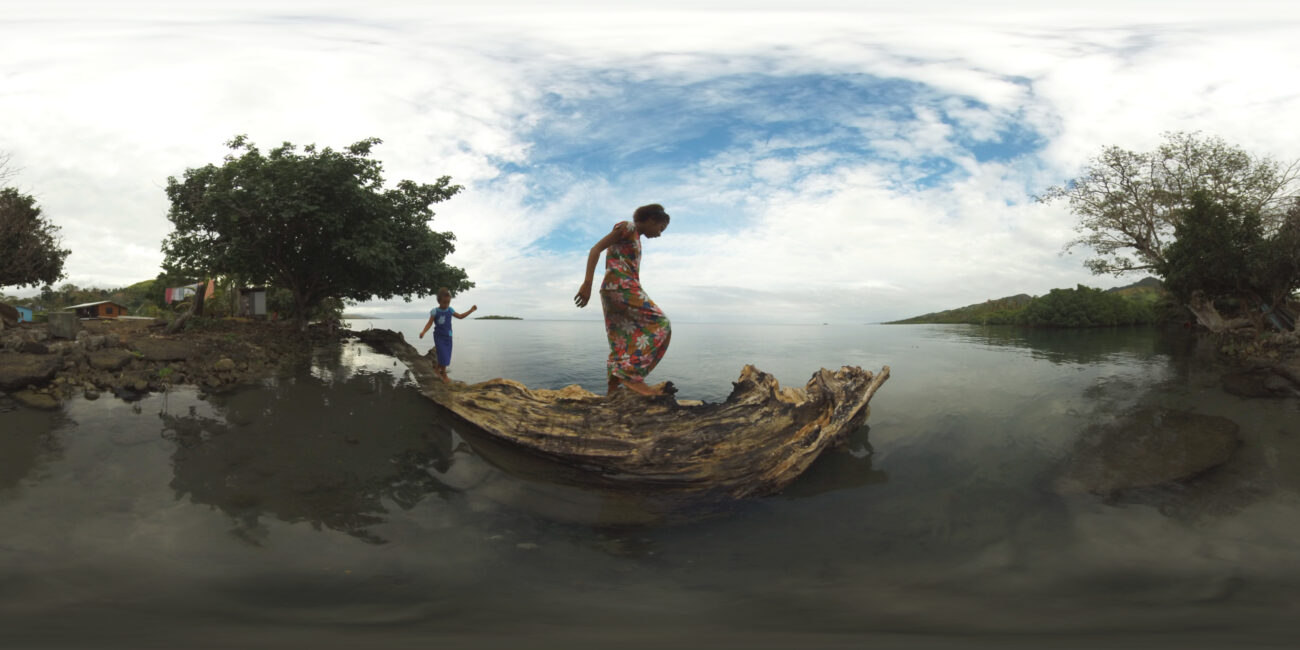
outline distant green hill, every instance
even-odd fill
[[[1163,284],[1158,278],[1148,277],[1133,284],[1106,290],[1110,293],[1114,293],[1129,299],[1153,305],[1159,302],[1168,295],[1163,288]]]
[[[1107,290],[1097,289],[1079,285],[1074,289],[1054,289],[1046,295],[1038,297],[1020,294],[949,310],[926,314],[885,324],[1011,324],[1042,327],[1086,327],[1153,323],[1160,319],[1162,301],[1166,295],[1161,282],[1157,278],[1149,277],[1132,284]]]
[[[476,317],[475,320],[524,320],[520,317],[497,315],[484,315],[486,316]]]
[[[902,320],[889,322],[885,324],[980,324],[988,320],[992,316],[1023,309],[1033,298],[1027,294],[1019,294],[944,311],[930,313]]]

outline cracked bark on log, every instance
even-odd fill
[[[1250,326],[1252,322],[1246,318],[1225,319],[1218,311],[1213,302],[1198,292],[1193,294],[1190,301],[1186,306],[1193,314],[1199,323],[1213,333],[1218,333],[1233,329],[1237,329]]]
[[[747,364],[728,398],[722,403],[679,402],[671,396],[643,397],[622,389],[609,398],[572,385],[558,390],[531,389],[509,379],[496,379],[476,384],[444,383],[435,375],[432,363],[394,331],[368,330],[356,333],[363,342],[406,363],[421,386],[423,394],[497,442],[504,442],[576,472],[563,473],[589,485],[622,490],[745,498],[777,493],[804,472],[826,448],[837,445],[867,420],[870,399],[889,377],[888,365],[878,373],[847,366],[835,371],[819,369],[803,388],[782,388],[774,377]]]

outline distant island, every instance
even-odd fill
[[[1079,285],[1074,289],[1053,289],[1046,295],[1037,297],[1020,294],[891,322],[884,324],[961,324],[1020,325],[1034,327],[1092,327],[1158,323],[1168,318],[1166,294],[1160,279],[1149,277],[1130,285],[1104,290]]]
[[[486,316],[476,317],[475,320],[524,320],[520,317],[497,315],[484,315]]]

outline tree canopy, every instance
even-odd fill
[[[1037,297],[1021,294],[894,322],[890,324],[957,323],[984,325],[1015,325],[1046,328],[1084,328],[1149,324],[1159,321],[1161,317],[1157,305],[1163,302],[1165,293],[1162,283],[1152,277],[1126,287],[1106,290],[1079,285],[1073,289],[1053,289],[1046,295]]]
[[[1152,152],[1134,152],[1110,145],[1088,164],[1081,175],[1063,185],[1051,187],[1039,199],[1042,203],[1065,199],[1079,220],[1075,227],[1080,236],[1067,245],[1067,250],[1083,245],[1097,253],[1084,264],[1096,274],[1151,270],[1157,271],[1165,261],[1166,249],[1176,237],[1176,228],[1198,192],[1204,192],[1209,199],[1258,214],[1266,233],[1281,226],[1300,172],[1300,161],[1285,166],[1270,158],[1255,156],[1216,137],[1203,137],[1195,133],[1172,132],[1164,134],[1164,142]]]
[[[2,188],[0,192],[0,286],[35,286],[54,283],[63,277],[64,262],[70,251],[59,247],[58,228],[44,219],[34,197],[24,194],[13,188]]]
[[[1096,327],[1153,323],[1156,315],[1150,304],[1128,299],[1118,293],[1108,292],[1101,289],[1079,285],[1074,289],[1053,289],[1045,296],[1034,298],[1012,322],[1025,325],[1041,327]]]
[[[308,145],[301,148],[287,142],[264,154],[243,135],[226,143],[235,152],[226,156],[222,164],[186,169],[182,180],[169,176],[166,190],[172,205],[168,217],[176,228],[164,241],[165,268],[199,277],[206,275],[234,276],[248,283],[270,283],[292,293],[300,326],[312,309],[329,299],[361,300],[432,295],[443,285],[456,292],[473,286],[463,269],[445,264],[445,257],[454,251],[453,233],[432,231],[427,223],[435,216],[430,205],[448,199],[463,189],[444,175],[431,185],[405,180],[385,189],[381,163],[368,157],[379,139],[371,138],[353,144],[340,151]]]
[[[1065,199],[1079,220],[1075,227],[1080,236],[1065,247],[1087,246],[1097,255],[1084,262],[1096,274],[1146,270],[1161,275],[1202,325],[1216,332],[1244,321],[1223,319],[1215,300],[1230,299],[1251,316],[1286,299],[1300,283],[1296,247],[1300,240],[1295,190],[1300,174],[1300,160],[1284,165],[1267,157],[1257,157],[1216,137],[1176,132],[1166,133],[1164,143],[1151,152],[1136,153],[1112,145],[1091,161],[1082,174],[1065,185],[1050,188],[1038,199],[1043,202]]]
[[[1160,271],[1170,291],[1185,302],[1191,302],[1199,297],[1209,300],[1240,299],[1276,306],[1286,299],[1296,287],[1300,287],[1300,202],[1293,202],[1290,209],[1282,215],[1279,225],[1269,233],[1258,211],[1235,202],[1221,202],[1204,190],[1193,194],[1191,205],[1182,210],[1175,230],[1176,240],[1167,247]]]

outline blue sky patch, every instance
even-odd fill
[[[621,195],[644,196],[648,188],[658,188],[671,210],[689,201],[691,211],[709,215],[710,223],[693,222],[692,228],[717,229],[744,219],[746,209],[735,197],[763,197],[848,165],[883,164],[896,170],[890,177],[891,189],[912,190],[942,186],[966,174],[957,160],[1008,161],[1041,148],[1043,136],[974,99],[946,94],[921,83],[862,74],[781,76],[753,74],[723,76],[685,83],[656,79],[636,79],[615,71],[593,74],[579,92],[547,94],[538,108],[539,120],[521,137],[531,145],[526,162],[501,165],[507,173],[523,173],[532,181],[526,203],[541,208],[587,185],[611,188]],[[537,245],[545,249],[566,250],[589,246],[590,229],[562,225]],[[627,206],[609,206],[607,193],[588,202],[580,196],[571,216],[578,223],[609,221],[611,212]],[[674,189],[709,182],[711,191],[674,196]],[[967,124],[973,115],[985,126],[978,132]]]

